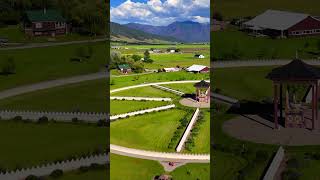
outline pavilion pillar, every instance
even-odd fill
[[[283,118],[283,86],[284,85],[280,84],[280,100],[279,98],[280,102],[280,106],[279,104],[280,108],[280,119],[282,122]]]
[[[278,94],[278,84],[276,83],[274,83],[274,117],[275,129],[279,129],[278,120],[278,103],[279,99]]]
[[[315,129],[319,130],[317,129],[319,129],[318,124],[319,126],[318,117],[318,93],[319,95],[318,89],[319,91],[318,85],[318,81],[316,82],[315,95],[315,123],[314,121],[315,125]]]

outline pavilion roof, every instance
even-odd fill
[[[210,83],[206,82],[205,80],[201,80],[200,82],[194,84],[194,87],[199,88],[209,88],[210,87]]]
[[[290,63],[274,69],[265,77],[272,80],[313,80],[320,79],[320,68],[308,64],[299,59],[295,59],[290,62]]]

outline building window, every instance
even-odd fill
[[[35,23],[35,27],[38,28],[42,28],[42,23]]]

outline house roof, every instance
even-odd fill
[[[199,82],[194,84],[194,87],[199,88],[209,88],[210,87],[210,83],[207,82],[203,80],[202,80]]]
[[[131,69],[130,65],[128,64],[121,64],[117,66],[119,67],[117,68],[122,69]]]
[[[188,66],[187,71],[189,71],[198,72],[204,69],[205,68],[207,68],[207,66],[201,65],[193,65],[189,67]]]
[[[308,14],[298,13],[282,11],[274,10],[266,10],[265,12],[248,21],[243,24],[257,29],[261,28],[266,29],[285,30],[291,27],[300,22],[311,15]]]
[[[313,80],[320,79],[320,68],[308,64],[299,59],[294,59],[294,60],[290,62],[290,63],[280,67],[274,69],[268,74],[266,78],[273,80]]]
[[[28,19],[32,22],[52,21],[66,22],[64,21],[66,21],[64,17],[61,14],[61,13],[55,10],[33,10],[31,11],[27,11],[26,14]]]

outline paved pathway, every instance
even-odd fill
[[[120,146],[112,144],[110,144],[110,152],[116,154],[126,156],[143,159],[161,161],[181,162],[196,163],[210,163],[210,154],[187,154],[177,153],[159,152],[143,150],[130,148]]]
[[[12,47],[8,47],[0,48],[0,50],[12,50],[23,49],[40,48],[46,47],[59,46],[63,45],[80,44],[86,43],[103,42],[107,42],[108,39],[106,38],[99,38],[101,39],[85,40],[74,41],[62,42],[55,42],[37,43],[25,44],[18,46]]]
[[[213,64],[213,69],[217,68],[221,68],[238,67],[250,67],[269,66],[276,66],[283,65],[287,64],[293,60],[285,59],[278,59],[276,60],[244,60],[226,61],[214,61]],[[320,60],[305,60],[306,63],[313,65],[320,65]]]
[[[0,92],[0,99],[2,99],[18,95],[31,92],[34,91],[46,89],[70,84],[77,83],[85,81],[94,80],[98,79],[107,78],[106,72],[99,72],[97,73],[89,74],[85,75],[81,75],[72,77],[54,80],[36,83],[37,84],[26,85],[10,89],[5,90]]]

